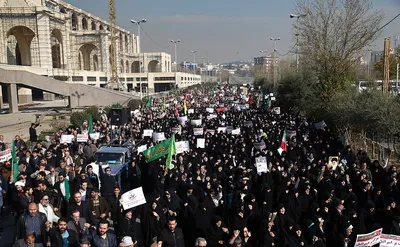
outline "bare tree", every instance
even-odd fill
[[[357,66],[357,58],[361,56],[367,47],[371,45],[379,35],[379,27],[383,17],[383,11],[373,10],[371,0],[296,0],[296,7],[297,13],[304,15],[295,22],[295,29],[298,34],[302,67],[309,69],[315,72],[319,80],[318,86],[320,87],[322,99],[328,97],[334,92],[338,90],[343,89],[347,80],[346,75]]]

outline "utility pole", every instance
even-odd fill
[[[307,16],[307,14],[290,14],[290,18],[297,18],[296,29],[296,35],[295,33],[296,39],[296,69],[298,73],[299,65],[299,19],[303,17]]]
[[[137,51],[139,55],[138,57],[139,61],[139,77],[140,97],[141,101],[143,97],[142,88],[142,74],[141,76],[142,70],[141,52],[140,44],[141,45],[140,39],[141,37],[141,32],[140,34],[141,29],[140,24],[142,23],[146,23],[147,21],[147,20],[143,18],[143,19],[139,21],[131,20],[131,23],[136,24],[137,24],[138,31],[137,42]],[[143,65],[144,63],[144,53],[143,55]]]
[[[384,72],[382,88],[384,94],[388,96],[389,94],[389,72],[390,63],[389,59],[390,55],[390,42],[391,44],[390,38],[385,38],[384,43]]]
[[[281,39],[279,38],[270,38],[270,40],[274,42],[274,46],[273,59],[273,85],[274,91],[275,91],[277,80],[277,65],[278,67],[277,58],[276,41],[278,41]]]

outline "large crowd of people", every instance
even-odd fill
[[[78,129],[67,128],[57,133],[51,142],[39,141],[33,123],[30,132],[30,146],[17,135],[14,140],[4,140],[0,135],[0,149],[5,150],[15,145],[19,171],[13,172],[12,159],[1,163],[0,190],[1,217],[10,212],[16,218],[15,247],[36,246],[69,247],[73,246],[114,247],[118,246],[213,247],[231,246],[240,247],[312,247],[331,247],[354,246],[357,235],[383,228],[384,233],[400,235],[400,209],[397,205],[400,199],[397,168],[393,166],[384,167],[377,161],[371,160],[363,149],[354,150],[344,145],[327,126],[317,128],[311,119],[272,110],[272,97],[255,90],[246,95],[238,88],[223,86],[210,90],[186,90],[164,99],[155,99],[133,113],[130,122],[112,129],[109,121],[96,120],[91,127],[87,121]],[[115,139],[134,139],[136,143],[150,147],[157,144],[152,138],[143,136],[143,130],[163,132],[166,138],[175,135],[176,141],[189,141],[189,149],[175,155],[171,166],[166,166],[166,156],[147,163],[142,152],[133,154],[127,169],[128,177],[124,191],[109,169],[101,166],[97,175],[93,170],[92,162],[96,162],[96,152],[100,145]],[[126,191],[141,187],[148,203],[126,210],[122,207],[121,195]],[[95,133],[100,133],[100,139],[83,142],[60,143],[61,134],[74,135],[87,132],[92,126]],[[255,161],[264,156],[268,169],[260,173]],[[205,139],[204,147],[197,147],[198,138]],[[194,129],[202,128],[203,132],[194,133]]]

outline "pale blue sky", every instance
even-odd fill
[[[193,57],[189,50],[199,50],[195,60],[199,61],[208,54],[209,60],[215,63],[238,60],[250,60],[255,56],[259,56],[261,50],[273,51],[273,44],[269,37],[280,37],[281,41],[277,43],[278,52],[282,54],[287,52],[294,44],[293,39],[292,20],[288,16],[294,11],[294,0],[204,0],[200,1],[186,0],[155,0],[149,1],[117,0],[117,25],[136,33],[138,28],[130,23],[130,19],[138,19],[145,18],[149,21],[142,26],[151,39],[142,31],[142,51],[151,52],[164,51],[173,55],[174,49],[169,39],[181,39],[182,43],[178,44],[178,60],[192,61]],[[65,1],[102,18],[108,20],[108,0],[66,0]],[[388,21],[400,12],[400,0],[372,0],[375,8],[384,10],[386,16],[384,22]],[[373,49],[379,50],[383,48],[383,37],[392,37],[396,34],[400,34],[400,16],[386,28]]]

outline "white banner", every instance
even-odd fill
[[[286,134],[287,138],[288,139],[289,139],[294,136],[296,136],[297,133],[296,130],[287,130]]]
[[[214,113],[214,108],[206,108],[206,112],[209,113]]]
[[[150,137],[154,136],[153,135],[153,130],[148,129],[144,129],[146,130],[143,130],[143,136]]]
[[[232,135],[240,135],[240,128],[238,128],[233,130],[232,131]]]
[[[200,119],[196,119],[198,120],[191,120],[191,125],[196,126],[201,126],[202,122],[202,120]]]
[[[153,141],[162,141],[166,139],[165,136],[164,132],[153,132]]]
[[[142,205],[146,203],[146,200],[143,192],[142,187],[140,187],[129,191],[125,193],[121,196],[123,209],[125,210]]]
[[[225,127],[218,127],[217,132],[218,133],[220,133],[222,131],[224,133],[225,133],[227,132],[227,128]]]
[[[88,138],[88,134],[87,133],[85,134],[77,134],[77,142],[87,142]]]
[[[178,117],[178,120],[182,126],[185,126],[187,120],[188,120],[187,116],[181,116],[183,117]]]
[[[193,128],[193,133],[195,136],[202,135],[203,135],[204,130],[202,129],[204,128]]]
[[[100,133],[91,133],[90,135],[89,133],[90,139],[94,140],[98,140],[100,137]]]
[[[182,152],[189,151],[189,141],[179,141],[181,142],[176,142],[176,150],[177,154],[184,153]]]
[[[147,144],[139,146],[137,150],[138,152],[139,153],[140,153],[147,149]]]
[[[61,135],[60,143],[62,143],[60,144],[66,143],[70,144],[71,143],[75,140],[75,136],[73,135]]]
[[[263,173],[264,171],[264,173],[268,172],[267,160],[266,157],[256,157],[256,164],[257,172],[259,173]]]
[[[206,129],[206,133],[211,133],[213,136],[215,134],[215,130],[213,129]]]
[[[198,138],[197,141],[197,148],[205,148],[205,139],[203,138]]]
[[[380,243],[379,247],[391,247],[400,246],[400,236],[395,235],[381,234],[380,239]]]
[[[258,150],[261,150],[266,148],[266,146],[265,142],[261,142],[257,143],[254,143],[254,148]]]
[[[11,149],[7,149],[5,150],[0,152],[0,163],[5,162],[10,159],[12,158],[12,154]]]
[[[211,114],[207,116],[208,121],[209,120],[212,119],[217,118],[217,115],[215,114]]]
[[[373,232],[366,234],[359,234],[357,235],[357,239],[355,244],[354,247],[362,247],[373,246],[380,243],[380,239],[382,231],[382,227],[381,229],[376,230]]]

